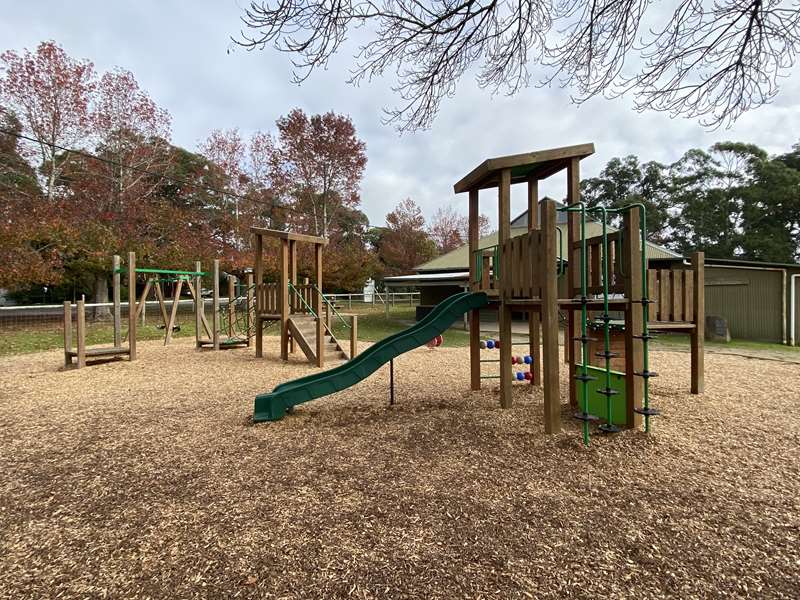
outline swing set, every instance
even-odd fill
[[[136,339],[137,323],[145,312],[148,299],[152,293],[158,303],[161,322],[157,327],[164,330],[164,345],[168,345],[174,333],[181,329],[177,321],[180,299],[184,288],[188,290],[194,305],[196,348],[211,347],[215,350],[247,346],[254,335],[253,327],[255,306],[252,274],[248,275],[245,293],[236,296],[237,276],[225,273],[228,285],[228,302],[224,308],[220,308],[220,277],[219,260],[214,261],[212,276],[212,309],[211,324],[206,317],[202,292],[202,278],[209,273],[202,271],[201,262],[195,262],[195,270],[179,270],[155,268],[136,268],[136,253],[129,252],[127,265],[122,267],[120,255],[112,258],[113,320],[113,346],[86,349],[86,334],[85,300],[81,299],[74,304],[64,301],[64,366],[81,368],[90,363],[112,360],[127,356],[131,361],[136,359]],[[126,276],[128,292],[128,331],[122,332],[122,314],[121,291],[122,276]],[[144,286],[137,300],[136,291],[139,277],[144,275]],[[173,284],[172,298],[168,298],[163,284]],[[73,332],[73,311],[75,326]]]

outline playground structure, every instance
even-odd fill
[[[558,340],[560,310],[567,313],[565,352],[570,375],[569,400],[583,424],[584,443],[589,444],[589,422],[600,421],[600,430],[609,433],[642,425],[649,431],[650,419],[659,413],[649,402],[649,380],[657,375],[649,366],[649,343],[655,331],[687,331],[691,337],[691,392],[703,392],[703,253],[693,254],[691,267],[655,271],[648,268],[646,237],[646,208],[638,203],[618,209],[587,208],[580,201],[580,160],[594,153],[593,143],[487,159],[453,186],[456,193],[469,193],[469,242],[471,290],[485,294],[499,315],[500,406],[512,407],[512,311],[527,312],[531,383],[544,386],[545,431],[552,434],[561,430],[561,405]],[[498,244],[479,249],[479,191],[498,189]],[[527,184],[528,234],[510,237],[511,185],[519,183]],[[473,391],[481,388],[481,364],[480,311],[470,313],[470,380]],[[567,175],[567,206],[560,208],[551,200],[538,201],[538,182],[566,169]],[[599,214],[603,234],[586,239],[586,214]],[[567,212],[566,254],[556,221],[556,211]],[[610,233],[606,224],[609,214],[622,214],[622,229]],[[622,351],[612,349],[612,327],[616,325],[623,337]],[[625,372],[611,370],[613,359],[624,361]],[[603,339],[588,335],[591,323]],[[567,278],[559,290],[559,273]]]
[[[113,334],[113,347],[86,349],[86,332],[85,301],[82,299],[76,302],[76,325],[75,330],[76,346],[73,350],[72,302],[64,301],[64,357],[65,367],[75,366],[81,368],[87,366],[88,362],[105,361],[125,356],[131,361],[136,360],[136,333],[137,317],[135,311],[128,310],[128,319],[127,346],[123,346],[121,300],[121,278],[120,257],[116,255],[112,258]],[[128,307],[136,305],[135,285],[130,284],[136,280],[136,253],[130,252],[127,267],[124,271],[127,274],[128,286]]]
[[[158,303],[164,334],[164,345],[168,345],[174,332],[178,330],[177,317],[181,294],[184,287],[188,290],[194,305],[196,348],[212,346],[215,350],[247,346],[254,335],[254,290],[252,274],[248,275],[244,294],[236,295],[237,276],[225,273],[228,286],[228,301],[225,307],[220,306],[220,277],[219,260],[215,260],[212,275],[212,313],[210,325],[205,315],[202,293],[202,278],[209,274],[202,271],[200,262],[196,262],[194,270],[178,270],[155,268],[136,268],[136,253],[129,252],[127,266],[122,267],[120,257],[115,255],[112,260],[113,346],[101,348],[86,349],[86,321],[84,300],[80,300],[74,305],[68,301],[64,302],[64,355],[66,368],[73,365],[80,369],[91,362],[107,361],[124,356],[136,360],[136,338],[137,324],[144,312],[147,300],[152,291]],[[127,274],[128,294],[128,330],[122,333],[121,277]],[[171,283],[175,285],[172,299],[166,298],[162,283]],[[136,292],[138,275],[145,275],[144,286],[137,300]],[[76,312],[74,334],[76,344],[73,348],[73,307]]]
[[[211,347],[216,350],[251,346],[251,338],[255,336],[255,311],[253,275],[247,273],[244,293],[237,295],[236,288],[239,279],[234,275],[226,273],[225,278],[227,282],[227,305],[222,309],[220,305],[220,261],[216,258],[213,263],[212,276],[212,318],[210,326],[205,315],[204,302],[195,302],[195,335],[197,348]],[[201,275],[195,275],[195,289],[201,290]],[[196,270],[200,272],[200,263],[196,262]]]
[[[469,245],[470,291],[450,296],[412,327],[383,339],[344,365],[277,386],[272,392],[256,396],[253,421],[279,420],[292,406],[348,388],[403,353],[429,343],[467,312],[470,318],[470,381],[472,390],[480,390],[482,379],[499,377],[501,407],[512,408],[512,382],[525,381],[544,387],[544,432],[553,433],[561,431],[561,394],[559,378],[559,312],[566,311],[565,356],[570,376],[569,401],[582,425],[584,443],[589,445],[590,422],[599,422],[599,431],[611,433],[643,425],[649,432],[651,419],[660,413],[650,403],[649,380],[657,375],[649,365],[649,344],[655,331],[689,332],[691,339],[691,392],[703,392],[703,253],[694,253],[691,266],[664,270],[648,269],[645,205],[635,204],[617,209],[587,208],[580,200],[580,160],[594,153],[593,143],[488,159],[454,185],[455,193],[469,193]],[[265,287],[258,293],[258,318],[281,318],[282,324],[281,357],[288,354],[288,336],[295,333],[289,313],[289,296],[296,278],[296,241],[314,242],[319,292],[322,239],[256,229],[256,281],[261,282],[262,234],[281,238],[281,280],[276,289]],[[498,189],[498,244],[479,249],[479,191],[494,188]],[[528,234],[510,237],[511,185],[527,184]],[[567,205],[559,208],[554,200],[538,201],[538,181],[567,170]],[[527,313],[528,331],[527,352],[519,357],[512,354],[515,344],[511,328],[513,311]],[[489,307],[499,312],[499,340],[481,340],[480,310]],[[586,239],[587,214],[598,214],[603,233]],[[567,213],[566,251],[556,217],[557,210]],[[622,228],[611,232],[607,224],[610,215],[622,215]],[[498,363],[498,375],[482,375],[482,363]],[[499,349],[499,359],[481,359],[481,349]],[[313,297],[317,314],[321,302],[319,293]],[[317,319],[317,341],[322,333],[322,322]],[[589,336],[590,327],[603,339]],[[515,373],[514,365],[525,366]]]
[[[263,356],[263,328],[266,321],[276,321],[280,327],[280,358],[287,361],[290,353],[299,347],[309,362],[321,368],[331,361],[351,360],[357,353],[357,317],[351,314],[347,321],[322,293],[323,269],[323,248],[329,242],[324,238],[251,226],[254,242],[255,258],[255,351],[257,359]],[[263,260],[265,239],[277,239],[279,244],[279,282],[265,282]],[[298,281],[297,243],[304,243],[313,245],[314,267],[314,283]],[[349,350],[335,337],[331,322],[332,316],[336,316],[350,331]]]

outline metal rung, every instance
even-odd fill
[[[661,414],[659,410],[651,407],[646,408],[634,408],[635,413],[650,417],[654,416],[658,416]]]
[[[612,396],[617,395],[621,392],[618,392],[620,391],[609,388],[604,388],[602,389],[597,390],[597,393],[608,397]]]
[[[585,422],[590,422],[599,420],[599,417],[596,416],[589,413],[582,412],[578,412],[573,415],[574,418]]]
[[[607,434],[611,434],[618,433],[622,431],[622,429],[616,425],[612,423],[604,423],[598,426],[598,430],[602,432]]]
[[[596,377],[580,374],[582,375],[577,375],[575,376],[575,380],[583,382],[587,382],[596,381],[597,379]]]
[[[596,357],[611,358],[615,358],[620,356],[620,354],[619,353],[611,352],[596,352],[595,355]]]
[[[580,337],[575,337],[574,336],[573,341],[579,341],[577,342],[587,343],[591,341],[598,341],[597,338],[593,338],[586,336],[578,336]]]
[[[648,371],[643,371],[641,372],[634,372],[635,375],[647,379],[658,376],[658,372]]]

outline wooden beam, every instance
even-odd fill
[[[258,227],[254,226],[250,228],[251,233],[257,234],[259,236],[275,238],[282,240],[288,240],[297,241],[319,245],[327,245],[329,242],[327,238],[295,233],[293,232],[281,231]]]
[[[77,368],[82,368],[86,366],[86,341],[85,318],[85,301],[82,299],[77,302],[77,321],[76,325],[77,347]]]
[[[121,263],[121,259],[119,255],[114,255],[112,259],[112,297],[113,299],[114,347],[121,347],[122,342],[121,323],[121,275],[119,271]]]
[[[623,223],[624,239],[622,251],[624,278],[624,295],[630,301],[625,308],[625,340],[626,426],[630,428],[641,426],[642,416],[634,411],[641,408],[643,399],[643,379],[635,374],[643,371],[643,343],[640,338],[643,330],[643,307],[640,301],[642,297],[642,271],[641,267],[642,255],[640,245],[640,218],[638,210],[632,209],[625,212]]]
[[[247,347],[251,347],[251,335],[250,333],[253,319],[254,305],[254,279],[252,273],[248,273],[246,279],[247,290],[246,311],[246,317],[245,321],[247,334]]]
[[[220,291],[219,286],[219,281],[220,263],[219,259],[214,259],[212,272],[213,284],[212,313],[212,334],[213,348],[215,351],[220,349],[219,322]]]
[[[513,404],[512,387],[512,367],[511,363],[512,349],[511,309],[504,301],[511,293],[511,263],[510,258],[507,254],[507,243],[510,238],[511,169],[504,169],[501,173],[501,178],[498,196],[498,242],[501,246],[501,277],[500,281],[501,297],[499,312],[500,361],[499,365],[500,385],[500,403],[502,408],[511,408]]]
[[[321,315],[317,315],[315,322],[316,330],[316,355],[317,367],[321,368],[324,367],[325,359],[325,331],[323,323],[323,318]]]
[[[358,353],[358,322],[357,315],[350,315],[350,360],[356,357]]]
[[[128,259],[128,334],[129,360],[131,361],[136,360],[136,331],[137,323],[135,311],[136,299],[136,256],[134,252],[129,252]]]
[[[227,307],[228,321],[228,337],[230,338],[234,336],[234,329],[235,307],[234,303],[235,299],[235,286],[236,280],[235,276],[229,274],[227,278],[228,288],[228,303]]]
[[[282,239],[280,247],[280,269],[279,288],[278,292],[279,296],[281,320],[281,344],[280,355],[282,360],[288,360],[289,348],[289,331],[288,327],[289,311],[289,246],[288,239]]]
[[[168,324],[167,323],[164,342],[165,347],[171,341],[173,330],[176,320],[183,283],[183,279],[178,279],[177,284],[175,288],[172,306]]]
[[[484,180],[491,177],[495,172],[520,167],[534,166],[540,163],[548,163],[570,159],[579,160],[594,153],[594,147],[592,143],[555,148],[499,157],[488,159],[484,161],[454,185],[454,193],[460,193],[479,188]]]
[[[540,314],[536,311],[528,310],[529,342],[529,354],[532,360],[529,369],[531,373],[531,384],[539,386],[542,378],[541,367],[540,332]],[[539,229],[539,202],[538,181],[532,178],[528,183],[527,193],[528,227],[529,232]],[[541,273],[541,252],[538,252],[535,264],[531,265],[532,272]]]
[[[694,293],[693,298],[693,313],[695,326],[691,334],[691,394],[700,394],[704,392],[704,330],[705,326],[704,277],[704,252],[695,252],[692,256],[693,280]]]
[[[559,375],[559,355],[558,340],[559,334],[557,261],[556,220],[556,210],[555,201],[545,200],[542,205],[542,245],[543,249],[540,268],[542,286],[541,299],[542,349],[543,360],[542,377],[544,400],[544,424],[545,432],[550,434],[559,432],[561,428],[561,405]]]
[[[256,294],[255,327],[255,356],[260,359],[263,355],[263,330],[262,319],[259,312],[266,307],[260,306],[262,299],[266,300],[267,294],[261,292],[264,288],[263,275],[263,242],[261,234],[254,233],[255,274]]]
[[[64,307],[64,355],[65,367],[71,366],[72,362],[71,352],[72,348],[72,318],[71,301],[64,301],[63,305]]]
[[[481,289],[482,282],[477,282],[478,261],[483,261],[483,257],[477,254],[479,244],[480,228],[479,193],[476,189],[469,192],[469,221],[468,238],[469,260],[469,286],[472,291]],[[481,372],[480,355],[480,311],[477,309],[470,311],[469,320],[470,370],[470,390],[480,390],[481,386],[480,376]],[[488,276],[488,269],[485,275]]]
[[[194,299],[195,317],[195,329],[196,347],[199,348],[202,337],[202,319],[204,311],[204,302],[201,291],[202,279],[200,275],[195,275],[195,283],[193,287],[190,281],[189,289]],[[200,261],[195,261],[195,271],[198,273],[202,271]]]

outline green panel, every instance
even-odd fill
[[[598,417],[603,421],[607,420],[607,397],[596,391],[605,388],[606,374],[603,368],[588,366],[587,371],[590,376],[597,377],[595,381],[588,382],[589,402],[588,412]],[[611,397],[612,415],[612,423],[619,425],[626,426],[626,397],[625,374],[617,371],[611,371],[611,389],[617,390],[619,394]],[[577,390],[578,406],[583,410],[583,385],[577,381]],[[577,373],[581,372],[582,367],[578,366]]]
[[[423,345],[450,327],[454,321],[466,312],[484,307],[489,303],[485,293],[464,292],[451,297],[439,304],[419,322],[405,330],[392,335],[376,343],[359,355],[341,366],[278,385],[272,392],[256,396],[253,421],[273,421],[281,419],[290,407],[343,390],[366,378],[384,364],[399,355]]]

